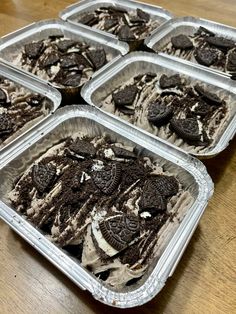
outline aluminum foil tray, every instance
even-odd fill
[[[64,273],[82,289],[90,291],[94,298],[111,306],[125,308],[141,305],[152,299],[163,287],[168,277],[171,276],[183,253],[196,227],[213,192],[213,184],[203,164],[197,159],[141,132],[103,113],[95,108],[87,106],[73,106],[60,109],[53,115],[49,117],[15,143],[14,149],[3,157],[0,173],[2,179],[0,187],[0,217],[14,230]],[[11,207],[8,197],[8,193],[12,188],[15,178],[22,174],[34,161],[38,157],[54,144],[70,135],[80,132],[93,136],[108,134],[115,141],[134,146],[140,155],[148,156],[155,160],[168,171],[176,173],[178,178],[191,195],[192,202],[182,215],[179,223],[174,224],[164,236],[163,247],[158,258],[153,259],[142,284],[136,289],[125,292],[114,291],[107,287],[97,278],[80,266],[78,262],[62,250],[58,248]]]
[[[7,143],[0,147],[0,166],[5,151],[9,149],[16,142],[20,136],[24,135],[24,133],[29,131],[32,127],[36,125],[43,119],[47,116],[54,112],[59,106],[61,102],[61,94],[55,89],[40,79],[24,71],[19,70],[8,63],[2,60],[0,63],[0,74],[3,78],[8,79],[16,84],[16,86],[21,86],[25,88],[31,92],[37,93],[44,96],[48,99],[48,113],[33,120],[29,122],[16,132],[14,134],[11,138]]]
[[[211,31],[217,35],[230,39],[236,42],[236,28],[205,19],[192,17],[183,17],[179,18],[175,18],[167,22],[161,26],[154,32],[145,41],[145,45],[152,50],[156,52],[161,52],[164,47],[169,43],[172,36],[176,36],[182,34],[187,35],[193,35],[199,28],[201,26]],[[211,70],[219,73],[223,73],[230,78],[230,74],[219,70],[213,67],[206,67],[202,65],[198,64],[195,58],[191,58],[191,62],[196,63],[200,67],[207,68]]]
[[[213,157],[225,149],[235,134],[236,130],[236,109],[235,105],[236,99],[236,85],[234,81],[228,79],[222,74],[216,73],[206,68],[200,67],[187,61],[183,60],[160,53],[158,54],[142,52],[133,52],[119,60],[115,61],[111,66],[101,73],[95,78],[84,85],[82,89],[81,94],[85,101],[92,105],[97,107],[104,111],[102,107],[102,103],[107,96],[115,89],[131,78],[135,76],[149,72],[159,73],[158,75],[166,74],[167,75],[179,74],[185,78],[190,84],[203,83],[207,84],[208,90],[221,96],[226,96],[229,104],[229,115],[226,122],[217,136],[215,143],[212,147],[206,150],[193,152],[189,151],[191,154],[199,158],[208,158]],[[105,110],[107,114],[111,115],[120,121],[131,124],[124,119],[116,116],[111,112]],[[141,130],[150,136],[157,138],[156,136],[144,130]],[[168,142],[170,146],[176,144]],[[185,150],[186,146],[180,147],[180,148]],[[135,125],[132,126],[137,129]]]
[[[103,48],[105,51],[109,62],[103,67],[94,73],[93,77],[108,66],[111,60],[118,58],[128,52],[129,48],[127,44],[118,40],[107,34],[102,34],[98,32],[94,31],[82,25],[76,26],[60,20],[44,20],[29,25],[5,36],[0,39],[0,58],[12,63],[16,58],[24,45],[33,41],[41,40],[45,39],[49,36],[56,35],[63,35],[68,38],[85,42],[95,48]],[[78,100],[78,98],[81,87],[78,89],[73,90],[70,88],[59,88],[60,91],[63,95],[65,100],[70,100],[70,96]]]
[[[80,16],[85,13],[93,12],[97,9],[103,6],[118,6],[127,10],[128,11],[137,10],[135,9],[139,8],[149,13],[152,19],[157,21],[161,25],[172,18],[174,16],[170,12],[160,7],[154,5],[143,3],[138,1],[126,0],[84,0],[69,6],[65,9],[59,14],[60,18],[71,23],[75,25],[83,25],[77,21]],[[110,34],[104,31],[98,30],[100,32],[104,34]],[[90,27],[86,26],[88,28],[94,30],[95,28]],[[111,35],[112,37],[117,38],[115,35]],[[150,33],[151,35],[155,30]]]

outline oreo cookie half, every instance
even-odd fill
[[[115,105],[119,107],[132,105],[138,92],[138,88],[137,87],[133,85],[128,85],[130,86],[127,86],[123,89],[117,92],[114,92],[112,95]]]
[[[81,75],[78,73],[68,73],[61,82],[62,85],[70,87],[78,87],[80,85],[81,79]]]
[[[194,88],[195,88],[195,89],[198,93],[198,94],[202,96],[205,101],[210,104],[217,105],[221,105],[222,103],[222,101],[217,95],[205,90],[203,87],[198,84],[196,84]]]
[[[29,58],[36,59],[40,54],[43,48],[43,46],[44,46],[42,41],[37,42],[31,43],[25,45],[24,47],[25,53]]]
[[[121,174],[121,168],[119,163],[113,163],[109,165],[108,165],[103,169],[99,171],[96,171],[92,173],[93,180],[95,184],[103,193],[107,194],[111,194],[118,186],[120,182]]]
[[[209,48],[202,48],[204,47],[195,50],[195,58],[198,63],[206,66],[210,66],[214,64],[218,59],[218,55],[217,50]]]
[[[186,35],[181,34],[171,38],[171,42],[174,47],[174,48],[184,50],[193,48],[193,43],[191,41]]]
[[[191,112],[202,117],[206,116],[207,114],[211,112],[211,108],[205,101],[201,100],[200,100],[197,105],[196,108],[195,106],[193,111],[191,111]]]
[[[170,126],[173,131],[177,133],[178,136],[186,140],[192,141],[196,141],[200,140],[201,136],[200,132],[199,131],[199,126],[196,118],[177,119],[173,118],[170,122]]]
[[[101,232],[104,238],[115,250],[120,251],[128,247],[128,246],[135,238],[139,233],[139,219],[137,216],[129,214],[130,215],[124,214],[120,214],[122,215],[118,215],[111,217],[109,217],[100,223],[99,226]]]
[[[45,67],[50,67],[55,64],[60,60],[60,58],[57,52],[53,52],[51,53],[47,56],[46,57],[43,61],[42,63],[42,67],[47,68]]]
[[[85,140],[83,140],[77,139],[76,141],[72,143],[69,147],[70,150],[79,155],[87,158],[90,157],[92,158],[93,157],[96,155],[96,150],[93,144]]]
[[[33,166],[32,173],[32,181],[34,185],[38,192],[42,193],[46,191],[53,183],[55,179],[56,175],[56,167],[51,164],[49,164],[45,165],[40,163],[38,164]]]
[[[106,54],[104,50],[105,49],[101,49],[97,50],[89,51],[87,54],[88,59],[92,62],[93,66],[96,70],[100,69],[103,65],[105,65],[107,61],[106,58]]]
[[[138,8],[137,11],[137,15],[138,17],[146,22],[148,22],[150,19],[150,15],[142,10]]]
[[[156,186],[151,179],[149,179],[145,182],[142,194],[139,202],[140,212],[141,213],[145,211],[149,212],[152,216],[156,216],[159,212],[163,212],[166,208],[167,205],[165,200],[162,195],[156,187]]]
[[[173,110],[171,106],[168,106],[164,103],[159,103],[155,102],[157,103],[151,103],[148,108],[148,111],[147,118],[149,122],[159,127],[167,123],[171,117],[173,113]]]
[[[173,75],[168,77],[168,76],[164,74],[160,77],[159,82],[159,84],[162,89],[172,88],[176,87],[180,87],[182,85],[180,76],[178,75],[180,74]]]
[[[118,31],[118,36],[120,40],[125,41],[132,41],[136,39],[134,34],[128,25],[122,25],[120,28],[119,33]]]
[[[116,157],[120,158],[129,159],[133,159],[137,158],[135,154],[132,152],[123,148],[115,146],[112,146],[111,148],[113,151]]]
[[[232,40],[221,37],[213,36],[206,38],[206,41],[209,45],[214,46],[220,49],[224,50],[231,49],[231,48],[235,47],[235,42]]]
[[[64,40],[61,40],[56,44],[59,50],[64,53],[65,52],[72,47],[76,45],[76,41],[68,39]]]
[[[178,181],[173,176],[157,175],[152,180],[153,183],[158,191],[165,197],[169,197],[177,194],[179,189]]]
[[[13,130],[13,123],[10,117],[7,113],[3,113],[1,114],[0,115],[0,137],[7,134],[11,133]]]

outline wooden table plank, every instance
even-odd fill
[[[236,313],[235,291],[236,287],[236,272],[235,268],[236,256],[236,215],[235,211],[236,203],[236,140],[233,140],[228,149],[215,158],[204,162],[215,183],[215,194],[210,202],[204,215],[172,278],[168,280],[166,285],[157,297],[147,304],[138,308],[139,313],[187,313]],[[25,313],[84,313],[88,314],[97,313],[120,313],[119,309],[112,309],[94,300],[90,294],[79,289],[44,258],[12,231],[0,220],[0,313]],[[0,36],[40,19],[56,18],[59,11],[71,3],[71,0],[1,0],[0,7]],[[150,0],[145,2],[162,6],[171,11],[176,15],[191,15],[210,19],[236,27],[235,15],[236,11],[236,0],[230,0],[182,0],[174,1],[162,0],[156,1]],[[125,313],[136,313],[137,309],[125,310]]]

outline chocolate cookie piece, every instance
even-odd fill
[[[123,14],[128,13],[127,10],[121,7],[117,6],[109,6],[106,8],[110,13]]]
[[[164,74],[160,77],[159,82],[159,84],[162,89],[172,88],[176,87],[180,87],[182,84],[181,79],[179,75],[180,74],[176,74],[168,77],[168,76]]]
[[[72,143],[69,147],[70,150],[79,155],[87,158],[90,157],[92,158],[93,157],[96,155],[96,149],[93,144],[85,140],[77,139],[76,141]]]
[[[162,195],[156,187],[156,186],[151,179],[148,179],[144,184],[144,185],[140,201],[139,200],[140,213],[146,211],[150,213],[153,216],[157,215],[158,213],[166,210],[167,206],[166,202]]]
[[[210,104],[217,105],[221,105],[222,103],[222,101],[217,95],[210,92],[206,90],[201,86],[198,84],[196,84],[194,88],[195,88],[195,89],[198,93],[198,94],[202,96],[205,101]]]
[[[186,35],[181,34],[176,36],[175,36],[171,38],[171,42],[174,47],[174,48],[184,50],[193,48],[193,43],[191,41]]]
[[[220,49],[225,50],[230,49],[236,46],[233,40],[227,39],[223,37],[219,37],[215,36],[213,37],[211,36],[206,38],[206,41],[209,45],[214,46]]]
[[[156,102],[157,103],[151,103],[148,108],[148,112],[147,117],[148,121],[159,127],[167,123],[171,117],[173,113],[173,110],[171,106],[167,106],[164,102],[160,103]]]
[[[158,175],[152,178],[152,181],[156,188],[161,194],[161,195],[165,197],[169,197],[177,194],[179,189],[178,181],[172,176]]]
[[[117,215],[110,217],[109,217],[100,223],[99,226],[102,234],[104,238],[112,247],[118,251],[120,251],[128,247],[128,246],[135,238],[139,233],[139,220],[137,216],[129,214],[130,215],[124,214],[119,214],[121,215]]]
[[[210,66],[214,64],[218,59],[218,55],[217,50],[209,48],[203,48],[203,47],[195,50],[195,58],[198,63],[206,66]]]
[[[123,148],[115,146],[113,146],[111,147],[116,157],[121,158],[129,159],[133,159],[137,158],[135,154],[132,152]]]
[[[211,111],[211,107],[205,102],[206,101],[200,100],[197,105],[197,106],[193,108],[195,109],[194,110],[190,112],[193,112],[195,114],[200,116],[203,117],[210,113]]]
[[[65,69],[71,68],[74,67],[79,67],[77,68],[81,71],[85,68],[90,66],[88,62],[84,56],[78,53],[73,52],[73,53],[66,54],[61,60],[61,67]]]
[[[38,164],[33,166],[32,173],[32,182],[38,192],[43,193],[49,188],[51,187],[55,179],[56,175],[56,168],[55,166],[51,164],[47,164],[45,165],[41,163]]]
[[[28,58],[30,58],[35,59],[39,57],[44,45],[42,41],[37,41],[39,42],[35,42],[27,44],[24,47],[25,53]]]
[[[116,18],[109,18],[105,20],[104,24],[104,28],[107,32],[109,30],[118,24],[119,20],[118,22],[118,18],[114,17]]]
[[[87,14],[85,15],[78,20],[78,22],[84,24],[88,26],[92,26],[96,24],[97,22],[98,24],[99,18],[93,14]]]
[[[118,35],[119,39],[123,41],[132,41],[136,39],[134,34],[128,25],[122,25],[119,30]]]
[[[135,264],[141,257],[140,254],[140,250],[138,246],[138,243],[127,248],[120,257],[120,260],[122,264],[129,264],[131,266]]]
[[[105,49],[98,49],[96,50],[95,50],[87,52],[87,56],[90,61],[92,62],[93,66],[95,69],[96,70],[100,69],[103,65],[105,65],[107,61],[106,58],[106,54],[104,50]]]
[[[13,130],[13,123],[9,115],[10,114],[5,113],[1,113],[3,114],[0,114],[0,137],[6,134],[8,134],[12,132]]]
[[[192,141],[196,141],[200,140],[201,136],[198,124],[197,119],[193,118],[179,119],[173,118],[170,122],[170,126],[173,131],[180,137],[186,140]]]
[[[61,82],[62,85],[70,87],[78,87],[80,85],[81,79],[81,75],[78,73],[69,73]]]
[[[137,87],[133,85],[128,85],[130,86],[127,86],[123,89],[117,92],[112,93],[112,97],[114,101],[115,105],[119,107],[132,105],[138,92],[138,88]]]
[[[76,45],[76,41],[68,39],[64,39],[66,40],[61,40],[56,44],[59,50],[60,51],[64,53],[65,52],[72,47]]]
[[[208,29],[204,27],[200,26],[198,30],[195,34],[198,35],[204,35],[205,34],[211,36],[215,36],[215,34],[211,31]]]
[[[118,186],[120,182],[121,174],[121,168],[119,163],[113,163],[106,166],[101,170],[92,172],[92,177],[95,184],[103,193],[107,194],[111,194]]]
[[[44,99],[44,97],[40,95],[35,94],[33,95],[32,95],[28,97],[27,97],[26,101],[30,106],[34,107],[41,106]]]
[[[229,52],[226,66],[227,71],[232,72],[236,72],[236,50],[231,51]]]
[[[0,88],[0,105],[2,105],[6,104],[7,100],[7,96],[4,90]]]
[[[129,116],[134,115],[135,111],[134,109],[124,108],[126,107],[120,107],[119,110],[121,112],[124,114]]]
[[[57,52],[51,52],[50,54],[46,56],[46,57],[42,62],[42,66],[43,68],[50,67],[53,65],[55,65],[60,59],[60,58]]]
[[[148,22],[150,19],[150,15],[146,12],[145,12],[142,10],[138,8],[137,11],[137,15],[138,17],[146,22]]]

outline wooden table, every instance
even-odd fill
[[[214,159],[205,161],[208,170],[215,184],[215,193],[207,208],[205,213],[172,278],[170,278],[161,293],[149,303],[137,309],[129,309],[125,313],[218,313],[236,314],[236,304],[235,300],[236,282],[235,264],[236,260],[236,210],[236,139],[231,142],[227,150]],[[87,313],[120,313],[120,309],[113,309],[94,300],[90,294],[79,289],[44,258],[39,254],[2,222],[0,222],[0,313],[25,313]],[[6,34],[30,23],[41,19],[56,18],[59,11],[71,4],[71,0],[0,0],[0,36]],[[146,1],[163,7],[171,11],[177,16],[191,15],[213,20],[236,27],[236,0],[180,0],[174,1],[166,0]]]

